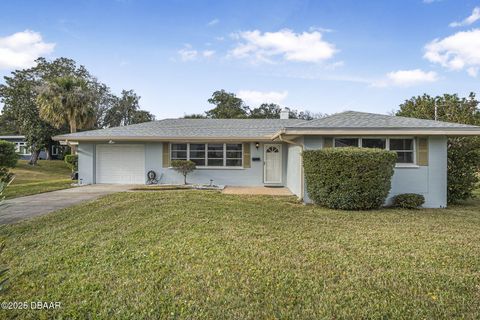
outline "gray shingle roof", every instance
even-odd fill
[[[462,124],[412,118],[386,115],[369,113],[352,111],[348,111],[339,113],[323,118],[304,122],[291,126],[286,127],[298,129],[302,128],[309,129],[341,129],[343,128],[348,129],[352,128],[361,129],[432,129],[470,129],[478,130],[480,127]]]
[[[91,137],[99,138],[103,137],[107,138],[124,137],[140,138],[145,137],[180,138],[213,138],[217,137],[228,138],[268,138],[281,129],[285,127],[290,126],[304,122],[303,120],[290,119],[286,120],[274,119],[165,119],[156,121],[132,125],[87,131],[57,136],[57,138],[68,139],[82,138],[83,139]]]
[[[269,139],[281,131],[286,132],[290,131],[344,129],[383,130],[381,129],[406,130],[411,129],[417,131],[439,130],[452,132],[455,130],[461,133],[480,134],[480,127],[462,124],[393,116],[360,112],[348,111],[309,121],[293,119],[284,120],[276,119],[167,119],[126,126],[80,132],[72,134],[67,134],[53,137],[57,140],[102,140],[123,138],[143,140],[152,139],[212,139],[216,138],[235,139]]]

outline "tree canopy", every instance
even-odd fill
[[[259,106],[255,108],[251,108],[244,103],[244,101],[233,93],[228,92],[222,89],[214,92],[208,100],[209,103],[214,105],[215,107],[202,114],[190,114],[184,115],[184,118],[197,119],[207,118],[218,119],[240,119],[244,118],[257,119],[276,119],[280,118],[280,113],[282,109],[280,105],[272,103],[263,103]],[[324,117],[326,115],[319,113],[315,113],[308,111],[298,111],[294,109],[289,109],[289,118],[293,119],[312,120],[312,119]]]
[[[104,127],[108,127],[121,126],[145,122],[152,121],[155,119],[154,115],[147,111],[140,109],[139,101],[140,97],[132,90],[122,90],[120,98],[115,97],[111,108],[106,112],[104,120]]]
[[[209,103],[216,106],[212,109],[206,111],[206,116],[209,118],[221,119],[228,118],[247,118],[249,109],[240,98],[236,97],[236,95],[232,93],[229,93],[222,89],[213,93],[212,97],[208,99]]]
[[[112,94],[110,88],[93,77],[83,65],[78,66],[74,60],[62,57],[51,61],[41,58],[35,61],[36,65],[30,68],[14,71],[9,75],[4,77],[5,83],[0,86],[0,100],[4,105],[0,118],[0,125],[2,134],[24,134],[27,143],[32,152],[30,163],[35,164],[41,150],[48,147],[53,143],[52,136],[78,129],[95,129],[112,126],[105,118],[110,109],[117,107],[121,99]],[[153,115],[143,110],[139,110],[137,104],[137,111],[126,124],[135,123],[153,120]],[[76,105],[81,107],[72,107],[74,99]],[[68,109],[70,113],[62,113]],[[77,119],[73,123],[71,119]]]

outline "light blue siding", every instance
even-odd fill
[[[425,207],[432,208],[439,208],[447,206],[447,137],[429,137],[429,165],[412,168],[395,168],[395,172],[392,181],[392,187],[387,202],[390,202],[391,198],[395,195],[403,193],[415,193],[422,194],[425,198]]]
[[[287,145],[288,149],[287,158],[286,187],[288,187],[290,191],[299,197],[302,197],[302,176],[303,172],[302,167],[302,155],[301,157],[302,150],[301,143],[302,145],[304,141],[303,137],[293,141],[301,145],[292,144]]]
[[[263,177],[264,179],[263,170],[264,163],[263,160],[263,144],[261,143],[257,151],[254,143],[250,143],[251,158],[260,158],[260,161],[251,161],[251,168],[227,169],[208,169],[200,168],[188,175],[187,179],[189,183],[200,184],[209,184],[211,178],[214,184],[219,185],[246,186],[264,186]],[[160,171],[163,177],[161,183],[172,184],[176,184],[183,183],[183,176],[170,168],[161,168]],[[286,155],[288,151],[285,145],[283,148],[283,180],[285,183],[286,177],[286,170],[287,166]],[[159,160],[160,167],[162,167],[161,162],[161,156]]]
[[[95,144],[91,143],[80,143],[77,150],[78,156],[78,164],[79,184],[91,184],[95,183],[95,178],[94,174],[95,170]]]
[[[187,176],[188,183],[201,184],[209,184],[212,178],[214,184],[219,185],[252,186],[263,186],[263,169],[264,164],[263,159],[263,146],[262,142],[257,150],[254,143],[250,143],[251,158],[260,158],[260,161],[251,161],[251,168],[217,169],[207,169],[199,168]],[[159,177],[161,177],[160,183],[165,184],[178,184],[183,183],[183,176],[171,168],[163,168],[162,159],[162,153],[163,143],[159,142],[154,142],[150,143],[141,143],[145,145],[145,178],[147,172],[151,170],[155,171]],[[79,177],[85,185],[95,183],[95,143],[85,143],[83,142],[79,144],[78,152],[79,156]],[[283,162],[282,185],[286,184],[287,178],[288,156],[288,149],[287,145],[283,144]],[[122,144],[122,142],[117,142],[117,144]],[[131,141],[126,144],[132,144]]]
[[[429,166],[407,167],[396,167],[392,181],[392,187],[386,202],[389,204],[393,196],[402,193],[415,193],[422,194],[425,198],[425,203],[424,207],[433,208],[439,208],[446,207],[447,195],[447,137],[429,137]],[[305,149],[319,149],[323,147],[323,138],[319,136],[307,136],[305,139]],[[307,193],[305,187],[305,191],[304,202],[312,202]]]

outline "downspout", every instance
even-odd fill
[[[282,135],[285,132],[282,130],[283,132],[278,133],[274,138],[274,139],[278,137],[279,140],[288,144],[290,144],[300,146],[301,150],[300,173],[301,171],[301,190],[299,200],[303,201],[304,197],[304,170],[303,163],[302,159],[303,159],[302,155],[304,150],[304,144],[295,142],[284,138]]]

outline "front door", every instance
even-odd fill
[[[264,183],[269,184],[277,184],[282,183],[282,144],[264,144]]]

